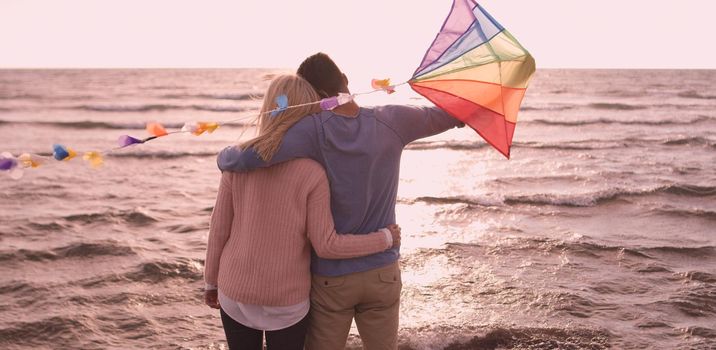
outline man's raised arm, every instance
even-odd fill
[[[436,107],[427,107],[396,105],[385,105],[387,106],[376,107],[376,116],[381,120],[388,124],[398,135],[405,145],[415,140],[435,135],[456,127],[463,127],[464,123],[454,118],[442,110]]]
[[[230,146],[221,151],[217,158],[217,164],[221,171],[225,171],[246,172],[254,169],[267,167],[290,160],[301,158],[310,158],[320,162],[319,155],[317,131],[314,125],[313,117],[305,117],[288,129],[281,142],[279,149],[270,160],[264,161],[253,148],[241,149],[237,146]]]

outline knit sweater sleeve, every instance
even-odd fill
[[[388,248],[388,241],[384,232],[379,231],[366,234],[337,234],[330,208],[330,192],[327,178],[323,172],[317,184],[309,194],[307,206],[307,232],[308,238],[318,256],[327,259],[343,259],[369,255],[383,251]]]
[[[209,234],[206,258],[205,262],[204,275],[205,282],[209,285],[218,286],[218,281],[219,264],[224,247],[231,233],[231,229],[234,215],[233,210],[233,203],[231,181],[232,173],[226,172],[222,176],[221,183],[219,188],[215,205],[212,213]]]

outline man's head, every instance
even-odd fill
[[[348,81],[346,77],[340,70],[333,60],[327,55],[323,53],[317,53],[305,59],[298,68],[297,74],[309,82],[322,98],[339,95],[337,94],[341,92],[348,93]]]

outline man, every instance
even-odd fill
[[[277,153],[267,162],[263,161],[253,149],[240,150],[234,146],[224,149],[218,157],[218,164],[221,170],[244,171],[268,166],[297,158],[312,158],[324,166],[331,185],[331,206],[337,233],[370,233],[395,222],[395,207],[399,177],[399,163],[403,148],[414,140],[434,135],[463,124],[436,108],[401,106],[385,106],[373,108],[361,108],[354,101],[328,111],[305,117],[288,130]],[[306,348],[310,350],[330,350],[343,349],[354,317],[365,349],[396,349],[401,285],[399,264],[399,247],[390,250],[361,258],[338,260],[322,259],[313,254],[311,266],[312,272],[311,308]],[[335,96],[342,92],[349,93],[347,78],[327,55],[319,53],[306,59],[296,73],[308,81],[322,97]]]

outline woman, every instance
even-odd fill
[[[208,306],[221,309],[222,322],[230,349],[261,349],[264,330],[268,349],[302,349],[307,327],[311,278],[310,271],[310,245],[321,258],[341,259],[373,254],[400,244],[400,229],[396,224],[376,232],[360,235],[336,234],[330,209],[330,194],[327,177],[322,167],[313,160],[300,159],[247,173],[223,173],[212,217],[205,267],[205,279],[207,286],[205,301]],[[282,137],[289,128],[304,116],[319,111],[317,104],[288,109],[278,113],[269,113],[277,107],[273,102],[278,96],[286,95],[290,106],[315,102],[320,99],[309,83],[296,75],[284,75],[273,79],[265,96],[259,119],[259,136],[241,145],[241,147],[253,147],[263,159],[270,159],[280,146]]]

